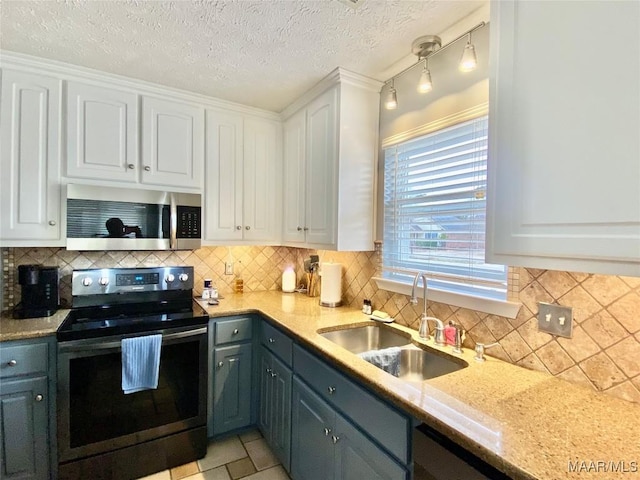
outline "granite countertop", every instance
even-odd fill
[[[342,328],[372,322],[358,310],[350,307],[328,308],[318,306],[318,298],[309,298],[299,294],[284,294],[280,292],[255,292],[227,296],[216,306],[206,307],[210,317],[216,317],[255,312],[263,314],[301,343],[354,377],[386,399],[449,437],[478,456],[516,479],[535,479],[546,480],[584,478],[616,479],[640,477],[640,406],[542,373],[525,369],[488,356],[485,363],[473,361],[474,352],[468,349],[459,357],[468,363],[468,367],[453,373],[418,383],[410,383],[391,376],[321,336],[316,331]],[[47,319],[13,320],[3,318],[0,322],[0,341],[54,334],[67,311],[61,311]],[[410,335],[415,345],[451,354],[451,347],[435,347],[432,341],[424,343],[415,331],[399,325],[391,325]]]

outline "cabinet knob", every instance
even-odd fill
[[[335,445],[340,439],[340,437],[333,435],[332,437],[332,441]]]
[[[150,166],[146,166],[145,165],[144,170],[148,172],[149,170],[150,172],[151,168]]]
[[[269,343],[275,343],[275,339],[271,338],[268,339]]]
[[[130,169],[134,169],[135,167],[135,165],[133,164],[129,164],[126,166]]]
[[[302,227],[298,226],[297,229],[298,232],[302,231],[304,229]]]
[[[247,230],[250,230],[251,227],[249,226],[245,226],[246,231]]]
[[[13,359],[8,362],[7,361],[8,365],[12,367],[17,365],[17,361],[14,359]]]
[[[309,228],[308,227],[304,227],[303,229],[305,232],[309,230]]]
[[[234,329],[232,333],[233,335],[237,335],[239,332],[240,331],[236,328],[237,329]]]
[[[237,227],[236,225],[236,230],[241,230],[242,228],[242,227],[238,225]]]
[[[332,395],[335,393],[336,389],[335,387],[331,386],[329,386],[328,389],[327,388],[329,394]]]
[[[324,431],[325,436],[329,436],[330,432],[331,434],[331,429],[326,427],[325,426]]]
[[[277,377],[277,373],[276,373],[272,371],[271,374],[270,374],[272,378],[273,378]]]
[[[44,399],[43,395],[39,394],[35,396],[35,400],[36,402],[40,402]]]
[[[221,362],[217,362],[219,363],[217,364],[219,368],[223,367],[224,366],[224,362],[223,361],[219,361]]]
[[[47,223],[51,226],[55,226],[56,225],[56,221],[52,220],[51,220]]]
[[[270,374],[272,371],[270,368],[266,368],[265,371]]]

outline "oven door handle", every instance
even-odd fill
[[[90,339],[84,339],[66,342],[62,342],[58,343],[58,348],[60,352],[84,351],[88,349],[93,350],[102,350],[118,348],[121,346],[121,339],[112,341],[100,342],[98,338],[92,338]],[[163,344],[168,341],[176,340],[206,334],[207,332],[207,326],[200,328],[182,331],[163,335]],[[156,334],[158,332],[145,332],[139,336],[144,336]],[[122,337],[125,338],[136,338],[134,337]]]

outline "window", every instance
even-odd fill
[[[429,278],[429,288],[466,295],[505,301],[507,296],[507,268],[502,265],[486,264],[484,260],[486,199],[488,117],[484,115],[384,149],[384,227],[383,278],[406,283],[412,281],[416,272],[426,272]]]

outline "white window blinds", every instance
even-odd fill
[[[416,272],[427,272],[430,279],[429,286],[452,292],[502,300],[506,300],[507,278],[505,266],[486,264],[484,260],[486,200],[487,137],[488,119],[485,115],[385,149],[384,192],[384,242],[383,257],[384,277],[402,282],[411,281]]]

